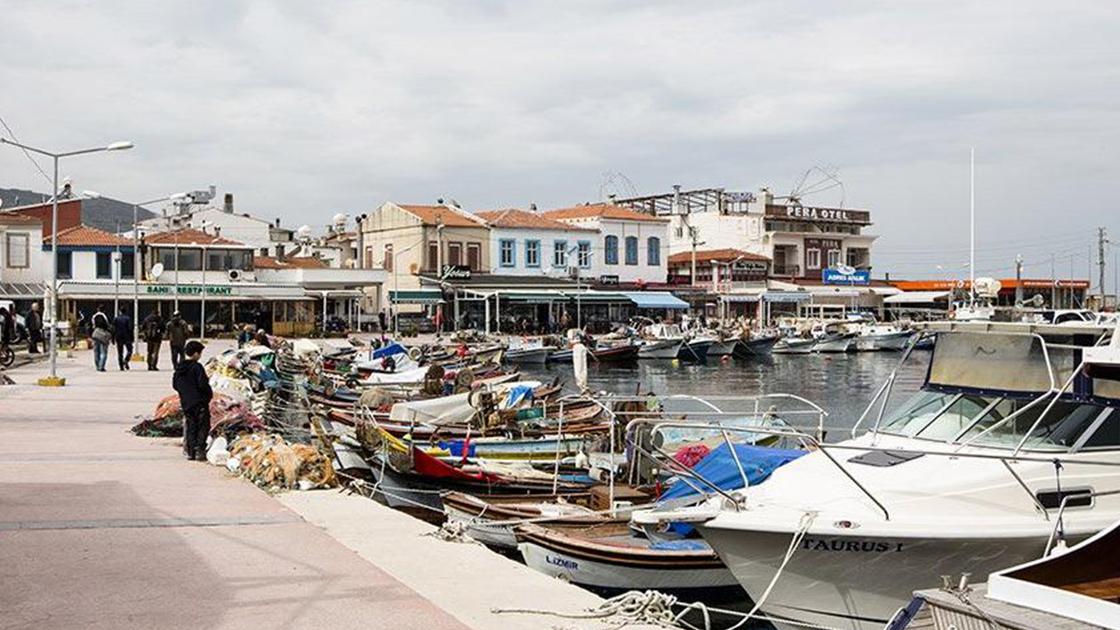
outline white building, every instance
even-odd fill
[[[225,193],[222,207],[209,207],[177,213],[171,213],[166,216],[148,219],[140,222],[141,235],[187,228],[206,231],[213,234],[236,241],[249,247],[263,255],[276,255],[278,248],[286,247],[290,250],[293,246],[294,234],[293,230],[281,227],[279,218],[272,222],[243,213],[236,212],[232,193]]]
[[[597,280],[604,285],[666,283],[669,248],[667,227],[670,220],[608,203],[599,203],[552,210],[542,213],[546,218],[597,232],[597,236],[589,234],[587,239],[577,239],[576,264],[579,268],[597,271]]]
[[[488,266],[490,274],[536,277],[548,276],[557,277],[567,277],[571,267],[578,267],[582,275],[591,278],[598,278],[601,273],[601,265],[594,255],[580,255],[581,250],[591,252],[599,234],[596,230],[551,219],[540,214],[516,209],[477,212],[477,216],[485,220],[490,229],[490,258]]]
[[[8,300],[16,302],[17,312],[24,312],[29,308],[31,301],[42,299],[45,289],[44,280],[48,273],[48,260],[42,253],[42,224],[40,219],[13,213],[0,213],[0,300]]]

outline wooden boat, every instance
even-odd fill
[[[504,360],[509,363],[526,364],[547,364],[549,356],[557,349],[550,346],[540,346],[538,347],[512,348],[506,351],[504,355]]]
[[[739,337],[720,339],[713,342],[709,347],[707,353],[710,356],[729,356],[733,354],[739,343]]]
[[[470,537],[488,546],[509,551],[517,550],[517,541],[512,525],[498,525],[499,522],[552,517],[551,524],[594,524],[609,521],[609,517],[596,513],[591,507],[591,492],[576,492],[558,495],[498,495],[480,496],[453,491],[443,495],[443,507],[447,521],[464,523]]]
[[[750,339],[741,339],[735,349],[735,356],[741,358],[754,358],[770,356],[779,340],[778,336],[764,336]]]
[[[798,338],[793,337],[789,338],[784,338],[776,342],[770,351],[774,354],[810,354],[816,344],[816,340],[809,338]]]
[[[675,359],[680,351],[684,343],[683,339],[649,339],[643,341],[639,347],[638,357],[641,359]]]
[[[699,539],[655,542],[632,535],[627,523],[610,522],[596,525],[581,524],[544,526],[535,524],[517,525],[514,530],[525,563],[538,571],[606,595],[612,595],[631,590],[657,590],[692,601],[699,600],[712,604],[745,599],[746,595],[732,574],[707,544]]]
[[[631,343],[622,343],[617,345],[592,349],[590,353],[592,360],[602,362],[629,362],[637,359],[639,355],[640,345]],[[565,362],[570,363],[572,359],[572,349],[553,352],[549,357],[548,362],[553,363]]]

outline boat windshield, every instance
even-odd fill
[[[938,441],[969,442],[974,445],[1001,448],[1015,448],[1048,406],[1049,399],[1041,401],[1028,408],[1031,399],[971,394],[959,394],[922,390],[901,406],[881,425],[881,432]],[[1065,451],[1075,446],[1088,431],[1094,431],[1084,442],[1083,447],[1103,448],[1120,446],[1120,413],[1102,405],[1061,400],[1054,405],[1024,443],[1026,449]],[[1020,410],[1020,414],[1002,424],[1003,420]]]

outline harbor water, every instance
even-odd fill
[[[836,429],[850,429],[878,390],[898,365],[902,353],[892,352],[839,354],[778,354],[771,357],[746,359],[712,358],[702,363],[673,360],[645,360],[622,364],[590,362],[588,384],[592,390],[624,395],[653,392],[659,395],[690,395],[700,397],[744,397],[778,393],[795,394],[812,401],[829,412],[825,423],[837,440],[840,436]],[[901,365],[890,399],[892,406],[919,389],[925,375],[929,356],[929,351],[916,351]],[[570,386],[575,382],[571,364],[553,364],[545,366],[522,365],[522,373],[528,377],[547,381],[558,377]],[[728,411],[739,410],[730,401],[720,406]]]

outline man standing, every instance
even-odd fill
[[[386,311],[382,310],[378,312],[378,320],[380,332],[384,333],[387,332],[387,322]]]
[[[188,331],[187,323],[183,320],[179,311],[175,311],[167,327],[167,335],[169,339],[173,367],[177,368],[183,359],[185,346],[189,332]]]
[[[205,369],[199,361],[204,347],[198,340],[190,340],[183,349],[184,356],[175,369],[173,377],[173,387],[180,397],[180,405],[184,415],[184,434],[183,445],[185,457],[198,461],[206,461],[206,444],[210,429],[210,416],[209,405],[213,395]]]
[[[133,351],[134,341],[135,342],[131,318],[121,310],[114,319],[113,324],[113,336],[114,342],[117,346],[118,362],[119,370],[124,371],[129,370],[130,366],[129,362]]]
[[[39,302],[33,302],[26,318],[26,326],[28,331],[29,343],[28,351],[30,355],[40,353],[39,346],[42,340],[42,318],[39,312]]]
[[[164,329],[163,322],[157,310],[149,314],[144,320],[142,326],[142,332],[146,345],[147,357],[147,367],[149,371],[158,371],[158,363],[161,347]]]

